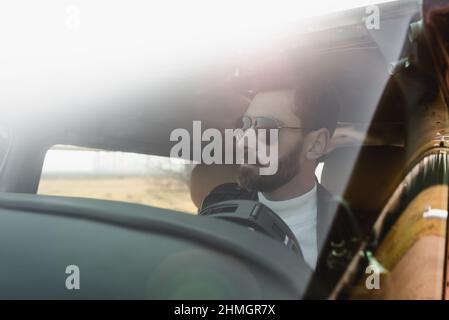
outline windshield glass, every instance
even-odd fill
[[[33,16],[12,14],[21,10],[20,4],[9,4],[7,17],[0,9],[0,30],[15,28],[14,36],[6,36],[0,63],[1,107],[18,140],[8,170],[1,168],[1,191],[82,197],[129,202],[155,207],[202,216],[230,214],[230,205],[220,206],[220,201],[255,201],[280,220],[281,243],[297,249],[312,273],[306,297],[333,298],[441,298],[444,290],[448,182],[447,155],[449,136],[447,101],[447,74],[434,68],[445,60],[444,37],[432,37],[432,27],[443,29],[445,23],[426,25],[425,15],[429,2],[413,1],[289,1],[281,6],[276,2],[240,1],[167,1],[154,4],[97,1],[59,2],[44,12],[42,4],[33,4]],[[22,25],[23,19],[40,19],[33,28]],[[0,132],[0,165],[2,156],[4,133]],[[249,226],[253,230],[271,233],[262,227]],[[421,275],[422,262],[429,274]]]
[[[190,213],[196,213],[196,208],[191,199],[189,188],[189,177],[191,166],[184,163],[184,161],[165,157],[90,149],[60,145],[56,145],[49,150],[46,155],[39,185],[38,194],[86,197],[91,198],[129,202],[143,204]]]

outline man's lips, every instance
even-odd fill
[[[260,167],[259,165],[255,164],[250,164],[244,163],[246,164],[241,164],[240,167],[245,167],[249,168],[258,167],[256,168]]]
[[[264,168],[269,167],[269,164],[263,164],[256,162],[258,163],[252,164],[248,163],[244,163],[239,166],[243,167],[251,167]]]

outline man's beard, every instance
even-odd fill
[[[299,159],[302,148],[302,144],[298,144],[289,154],[279,159],[277,172],[272,175],[260,175],[259,172],[260,167],[255,165],[250,166],[246,165],[240,166],[237,178],[239,185],[249,191],[271,192],[288,183],[299,171]]]

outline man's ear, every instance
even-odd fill
[[[326,154],[329,143],[330,138],[330,134],[328,129],[322,128],[312,132],[308,135],[307,139],[307,143],[306,160],[316,160]]]

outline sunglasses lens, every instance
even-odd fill
[[[248,130],[251,126],[252,125],[252,121],[251,118],[247,117],[242,117],[242,124],[241,129],[244,131]]]
[[[270,130],[277,130],[278,128],[278,123],[274,119],[262,117],[256,117],[253,123],[253,120],[249,117],[245,116],[243,117],[242,118],[242,125],[241,130],[245,131],[251,128],[254,123],[254,128],[256,132],[256,135],[259,129],[261,130],[265,130],[265,138],[263,142],[267,145],[270,145],[271,141],[270,140]]]
[[[256,126],[257,129],[261,129],[265,131],[265,138],[263,142],[268,146],[271,144],[270,133],[271,130],[276,130],[278,129],[278,125],[276,121],[276,120],[268,118],[263,117],[259,117],[256,121],[257,121]]]
[[[276,121],[273,119],[263,117],[259,117],[257,118],[256,119],[256,123],[255,128],[258,129],[277,129],[278,126],[277,125]]]

